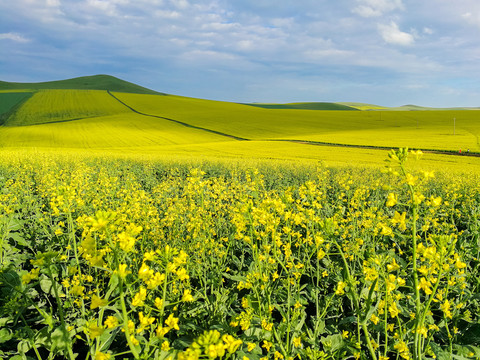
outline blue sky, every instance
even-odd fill
[[[30,82],[54,80],[94,74],[109,74],[162,92],[209,99],[242,102],[351,101],[393,106],[412,104],[441,107],[460,106],[480,106],[480,0],[113,0],[0,0],[0,79],[6,81]]]

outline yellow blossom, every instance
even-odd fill
[[[393,193],[389,193],[387,199],[386,206],[391,207],[395,206],[396,205],[398,201],[397,199],[397,195]]]
[[[127,275],[131,273],[127,268],[127,265],[125,264],[120,264],[119,267],[116,272],[120,278],[125,279]]]
[[[264,348],[268,351],[267,352],[269,351],[273,344],[273,343],[270,342],[266,340],[264,340],[262,346]]]
[[[180,320],[177,318],[175,318],[173,314],[170,314],[168,318],[165,320],[165,324],[170,328],[172,328],[176,330],[179,330],[178,321]]]
[[[138,292],[134,297],[132,300],[132,305],[136,307],[139,307],[144,305],[144,301],[146,300],[147,292],[145,288],[141,286]]]
[[[98,360],[109,360],[111,357],[111,355],[107,353],[99,352],[99,351],[95,353],[95,358],[93,359]]]
[[[419,290],[421,289],[428,295],[432,294],[431,285],[431,283],[424,278],[426,277],[422,277],[420,280],[420,282],[417,287]]]
[[[114,316],[108,316],[104,323],[104,327],[105,326],[108,328],[113,328],[117,327],[119,323],[117,318]]]
[[[185,289],[182,297],[182,301],[185,302],[190,302],[194,301],[194,297],[191,295],[191,291],[189,289]]]

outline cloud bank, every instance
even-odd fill
[[[444,0],[339,0],[334,2],[327,0],[280,1],[268,0],[17,0],[13,2],[0,1],[0,45],[6,55],[0,58],[0,79],[10,81],[42,81],[101,73],[108,73],[160,91],[190,96],[232,101],[361,101],[392,105],[414,102],[429,106],[480,106],[478,32],[480,25],[480,7],[477,0],[459,0],[454,3]]]

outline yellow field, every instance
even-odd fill
[[[427,149],[479,152],[480,111],[337,111],[282,109],[266,109],[247,105],[174,96],[115,93],[111,96],[108,92],[96,90],[42,90],[37,92],[6,121],[6,126],[0,126],[0,147],[8,149],[32,148],[53,151],[86,151],[90,153],[106,152],[131,156],[142,156],[158,158],[179,157],[210,159],[268,159],[309,162],[320,162],[332,166],[345,165],[378,166],[385,157],[386,150],[333,147],[312,145],[307,142],[319,142],[361,146],[404,147]],[[426,167],[478,172],[480,158],[427,154],[425,163]],[[249,141],[234,140],[231,136],[248,139]],[[283,140],[297,140],[305,143],[288,142]],[[455,118],[455,135],[453,135],[453,118]]]
[[[108,115],[126,113],[127,109],[116,101],[104,91],[88,90],[42,90],[37,92],[8,120],[7,125],[13,126],[39,124],[53,122]]]

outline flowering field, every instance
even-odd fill
[[[408,170],[420,152],[391,151],[386,172],[354,168],[330,169],[290,164],[252,168],[211,163],[185,164],[109,159],[99,157],[46,155],[0,156],[0,358],[9,359],[340,359],[480,359],[480,197],[477,176],[446,174]]]

